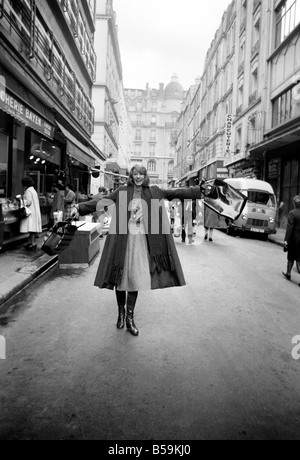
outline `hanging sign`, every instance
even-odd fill
[[[233,116],[231,115],[227,115],[226,120],[226,128],[225,132],[226,136],[226,145],[225,152],[226,150],[226,155],[230,156],[231,150],[231,144],[232,132],[233,120]]]
[[[6,87],[6,82],[4,77],[0,75],[0,109],[1,109],[18,120],[52,140],[54,135],[54,126],[49,123],[48,121],[41,117],[36,113],[26,104],[22,101],[16,97],[10,94]]]

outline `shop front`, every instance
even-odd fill
[[[54,118],[51,112],[33,95],[29,92],[12,76],[0,67],[0,194],[1,216],[0,231],[0,247],[21,238],[19,231],[19,217],[18,213],[19,203],[15,196],[23,193],[22,178],[26,175],[31,176],[35,181],[36,188],[39,195],[43,216],[43,223],[46,223],[49,205],[46,199],[47,193],[51,191],[53,183],[50,178],[60,166],[56,164],[61,162],[60,150],[57,144],[54,152]]]
[[[279,227],[286,227],[288,215],[289,211],[293,209],[293,197],[298,194],[300,194],[300,159],[299,155],[300,147],[300,141],[299,141],[269,152],[268,152],[266,160],[266,181],[271,184],[277,196],[278,201],[281,205],[279,210],[278,223]]]

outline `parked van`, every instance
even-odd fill
[[[227,233],[234,235],[238,232],[249,232],[259,234],[263,239],[267,239],[269,234],[277,233],[275,227],[276,223],[277,201],[272,187],[269,183],[260,180],[243,178],[228,178],[224,181],[232,186],[248,197],[248,200],[242,213],[238,219],[228,224]]]

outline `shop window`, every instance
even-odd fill
[[[0,133],[0,198],[7,198],[7,182],[8,162],[8,136],[5,135]]]

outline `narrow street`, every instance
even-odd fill
[[[195,244],[181,244],[179,237],[175,239],[187,283],[186,287],[140,293],[137,304],[136,323],[140,331],[140,337],[133,337],[125,330],[116,330],[117,310],[113,292],[92,287],[100,257],[86,270],[53,270],[33,284],[15,302],[7,325],[0,325],[0,334],[6,338],[7,359],[0,362],[1,406],[0,439],[125,440],[278,439],[300,439],[300,362],[292,358],[292,337],[300,335],[299,274],[294,271],[292,282],[285,281],[281,273],[286,267],[286,257],[281,248],[271,243],[253,239],[231,237],[219,231],[214,231],[214,243],[203,242],[203,228],[198,226]]]

